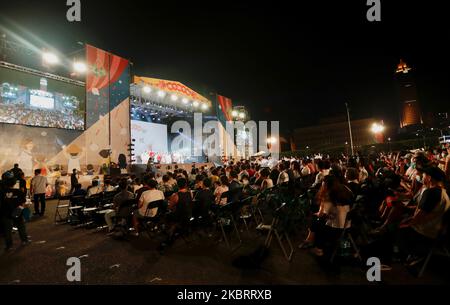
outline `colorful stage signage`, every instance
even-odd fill
[[[204,97],[188,87],[179,82],[159,79],[152,78],[140,77],[134,76],[134,83],[138,84],[142,83],[162,90],[181,95],[189,99],[208,103],[209,106],[212,103],[208,99]]]

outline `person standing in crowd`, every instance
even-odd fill
[[[2,225],[5,237],[5,242],[6,246],[5,251],[10,251],[13,245],[12,232],[13,226],[17,228],[23,245],[27,245],[30,241],[27,234],[23,213],[24,205],[26,201],[25,193],[15,188],[16,180],[12,172],[8,172],[6,175],[5,187],[0,196],[0,221]]]
[[[34,208],[35,210],[34,215],[37,215],[44,216],[45,212],[46,204],[46,200],[45,196],[46,190],[47,184],[48,186],[47,178],[41,175],[41,169],[36,169],[35,172],[35,176],[32,178],[31,183],[31,188],[30,190],[34,200]]]
[[[18,179],[19,184],[19,188],[26,196],[27,194],[27,183],[25,179],[25,175],[21,170],[20,175]]]
[[[70,193],[72,194],[75,189],[75,187],[78,183],[78,178],[77,169],[74,168],[72,171],[71,178],[71,186]]]
[[[346,221],[346,217],[354,200],[354,196],[350,189],[339,181],[339,178],[332,175],[327,175],[323,181],[321,189],[321,199],[319,212],[317,214],[318,218],[323,220],[318,222],[314,230],[315,235],[313,253],[317,256],[330,255],[344,228],[348,228],[351,224]]]
[[[13,173],[15,178],[18,179],[20,178],[22,173],[23,173],[22,169],[19,168],[19,164],[15,163],[17,164],[14,164],[14,166],[10,171]]]

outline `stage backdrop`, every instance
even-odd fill
[[[65,171],[70,171],[74,169],[85,171],[88,165],[92,165],[96,171],[103,165],[110,161],[118,163],[119,155],[123,154],[128,159],[128,146],[130,142],[129,101],[130,75],[129,61],[117,56],[91,46],[86,45],[86,60],[89,68],[86,78],[86,118],[84,131],[5,124],[0,124],[0,140],[2,144],[0,148],[0,167],[3,172],[11,168],[16,161],[29,177],[35,168],[44,168],[44,173],[51,174],[52,169],[57,165]]]
[[[135,156],[136,164],[147,164],[152,152],[159,154],[166,154],[169,152],[168,145],[168,132],[167,125],[163,124],[159,124],[134,120],[131,120],[131,131],[132,139],[135,139],[134,145],[135,143],[134,152]]]

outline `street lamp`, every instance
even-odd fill
[[[277,143],[277,139],[274,137],[270,137],[267,139],[267,143],[272,144],[276,144]]]
[[[148,94],[151,93],[152,90],[151,87],[147,86],[144,86],[143,89],[144,93]]]
[[[267,139],[268,149],[270,150],[272,146],[273,145],[277,143],[277,139],[274,137],[270,137],[268,138]]]
[[[73,68],[75,72],[80,73],[85,73],[87,70],[87,65],[83,62],[77,61],[73,63]]]
[[[385,128],[383,125],[377,123],[373,123],[371,129],[371,131],[375,134],[379,134],[383,132]]]
[[[42,54],[42,58],[45,63],[51,64],[55,64],[59,63],[59,58],[53,53],[49,52],[45,52]]]
[[[435,129],[440,131],[441,137],[443,137],[443,130],[438,128],[431,128],[431,131],[434,131]]]

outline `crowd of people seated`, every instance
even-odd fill
[[[82,116],[77,114],[74,112],[66,109],[65,112],[53,110],[44,110],[28,108],[22,106],[12,105],[7,105],[0,103],[0,121],[3,122],[15,124],[20,124],[34,126],[41,126],[58,128],[80,130],[84,130],[84,121]]]
[[[134,234],[138,236],[143,229],[142,224],[144,219],[160,217],[161,209],[168,210],[166,221],[168,237],[165,244],[172,243],[179,229],[185,227],[194,213],[206,220],[219,209],[231,202],[243,201],[247,196],[254,196],[283,186],[287,196],[309,199],[309,208],[305,213],[308,226],[298,229],[308,231],[305,240],[299,245],[299,249],[310,249],[311,253],[319,257],[330,257],[335,250],[343,231],[349,228],[356,229],[355,241],[365,249],[367,257],[376,256],[381,258],[384,268],[389,269],[393,261],[398,260],[414,266],[422,260],[440,233],[444,218],[450,208],[450,200],[447,194],[450,171],[450,147],[427,151],[362,154],[335,157],[322,155],[311,158],[285,158],[275,162],[262,157],[251,160],[229,161],[221,166],[193,168],[190,172],[174,167],[165,172],[148,172],[141,177],[127,176],[114,180],[107,176],[102,184],[96,178],[86,191],[78,184],[74,186],[72,195],[90,198],[99,194],[115,192],[112,202],[113,206],[105,212],[104,218],[109,230],[113,232],[121,218],[129,221]],[[166,202],[166,206],[154,205],[155,202]]]
[[[231,161],[222,166],[210,168],[204,167],[199,168],[193,167],[191,172],[175,168],[165,173],[151,172],[141,178],[131,177],[119,183],[119,192],[114,199],[114,208],[104,215],[111,231],[114,227],[112,218],[119,210],[121,202],[136,198],[137,206],[136,210],[128,210],[137,236],[138,236],[140,219],[157,215],[157,207],[147,210],[148,205],[155,201],[166,200],[173,222],[186,220],[192,212],[190,208],[192,200],[197,201],[201,211],[211,211],[230,202],[241,200],[246,193],[241,190],[250,189],[252,194],[269,190],[275,186],[282,185],[293,186],[288,190],[294,194],[312,193],[312,203],[307,238],[298,248],[305,249],[312,248],[312,254],[320,256],[330,256],[343,229],[353,226],[348,214],[357,207],[367,221],[366,236],[382,253],[383,262],[387,267],[395,258],[417,264],[437,236],[445,211],[449,210],[450,204],[446,190],[448,178],[448,149],[433,153],[419,151],[414,153],[406,152],[335,158],[322,156],[310,159],[286,158],[269,167],[264,157],[253,160]],[[94,181],[86,196],[113,189],[110,181],[106,180],[102,188]],[[75,192],[79,192],[79,187],[75,187]]]

